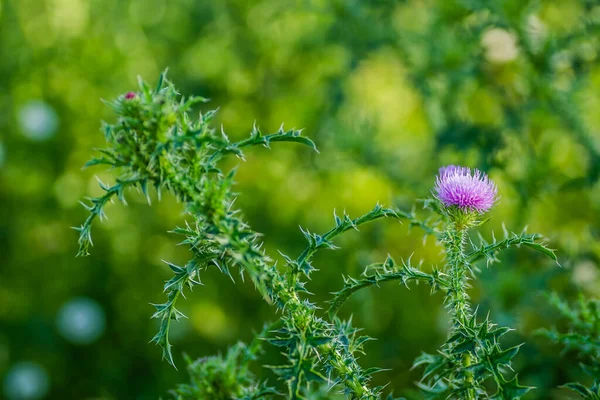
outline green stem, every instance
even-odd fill
[[[450,309],[452,325],[450,335],[460,331],[468,324],[472,316],[469,298],[467,293],[468,281],[468,262],[465,252],[465,248],[468,226],[462,225],[453,225],[448,231],[445,243],[448,267],[448,271],[450,278],[450,286],[447,293],[447,298]],[[477,398],[473,385],[473,376],[471,372],[465,372],[465,381],[468,388],[466,392],[466,400],[474,400]],[[465,369],[471,365],[471,353],[465,352],[462,357],[462,364]]]
[[[468,280],[467,273],[468,266],[465,251],[467,227],[454,227],[447,233],[446,248],[446,252],[448,268],[448,273],[450,277],[450,287],[447,294],[451,315],[452,329],[453,333],[465,325],[470,317],[470,304],[468,295],[466,292]]]

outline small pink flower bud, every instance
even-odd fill
[[[127,94],[126,92],[125,99],[129,100],[134,98],[136,97],[136,93],[132,92],[128,92]]]

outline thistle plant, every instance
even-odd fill
[[[264,330],[248,345],[240,343],[230,348],[224,356],[210,357],[188,362],[191,382],[176,388],[173,393],[179,399],[265,399],[269,398],[308,399],[332,398],[336,392],[350,399],[374,400],[383,397],[384,386],[372,386],[371,378],[380,368],[363,368],[357,360],[369,338],[338,314],[345,301],[356,291],[388,281],[397,281],[404,285],[414,281],[427,283],[433,291],[442,291],[450,319],[448,337],[436,354],[424,354],[415,361],[415,367],[426,367],[419,385],[430,398],[498,399],[517,399],[528,391],[508,369],[520,346],[503,349],[499,339],[511,329],[494,325],[488,316],[480,318],[469,297],[470,281],[476,277],[479,261],[495,262],[500,251],[523,244],[556,260],[554,252],[543,244],[540,235],[505,231],[503,239],[486,242],[480,234],[478,245],[471,240],[471,231],[485,222],[483,215],[497,202],[497,188],[485,174],[464,167],[450,166],[441,169],[436,181],[433,196],[423,201],[424,210],[432,216],[422,220],[414,210],[408,211],[377,205],[363,216],[335,215],[333,227],[322,235],[302,228],[307,244],[297,257],[281,254],[282,268],[263,249],[259,234],[252,230],[235,204],[234,182],[235,170],[223,171],[221,160],[232,155],[243,160],[245,149],[258,145],[267,147],[278,142],[300,143],[316,150],[314,143],[295,129],[264,134],[254,125],[247,140],[231,141],[223,130],[217,131],[210,126],[215,111],[201,113],[196,119],[189,116],[192,108],[206,99],[199,97],[182,97],[163,73],[155,90],[141,80],[138,92],[129,92],[108,103],[117,115],[116,123],[103,125],[108,146],[86,165],[107,165],[115,171],[116,179],[113,185],[100,184],[105,194],[87,201],[89,216],[79,228],[79,255],[87,255],[91,244],[91,228],[94,220],[104,218],[104,206],[115,198],[125,203],[126,188],[136,188],[149,198],[149,189],[169,193],[182,203],[188,217],[186,222],[173,230],[190,250],[190,260],[182,265],[166,262],[174,275],[164,285],[166,300],[155,304],[153,317],[160,320],[160,329],[152,340],[161,347],[164,359],[174,365],[173,351],[169,336],[171,324],[185,316],[177,307],[187,291],[200,284],[202,273],[212,266],[230,277],[233,272],[251,280],[260,296],[277,310],[279,319],[266,323]],[[390,257],[381,263],[368,266],[361,278],[344,277],[344,286],[325,304],[314,303],[306,286],[317,270],[313,265],[315,254],[324,249],[336,250],[335,239],[346,232],[379,219],[402,221],[435,238],[445,254],[444,265],[429,272],[411,263],[410,258],[397,263]],[[266,345],[281,349],[285,361],[267,366],[278,375],[278,382],[266,382],[253,365],[264,365],[260,358]]]
[[[477,254],[484,256],[490,261],[494,260],[494,248],[499,249],[508,244],[511,239],[510,235],[505,235],[504,243],[494,241],[492,245],[485,245],[471,253],[467,253],[466,248],[469,229],[482,223],[481,216],[491,208],[497,200],[497,187],[486,175],[477,170],[472,172],[469,168],[454,166],[442,167],[436,180],[435,195],[441,204],[440,212],[446,218],[446,226],[438,237],[444,246],[446,258],[445,279],[439,285],[445,293],[445,301],[451,320],[448,340],[442,346],[437,355],[424,354],[416,360],[415,366],[426,365],[421,386],[424,390],[434,394],[468,399],[487,398],[492,397],[506,399],[519,398],[530,389],[519,385],[516,375],[509,379],[505,377],[504,368],[509,367],[520,346],[502,350],[499,341],[500,337],[509,332],[509,328],[497,326],[490,321],[489,316],[478,322],[476,311],[472,310],[468,295],[469,281],[476,273],[472,263]],[[526,244],[539,250],[548,251],[540,244],[535,242],[536,237],[523,234],[511,237],[516,244]],[[488,395],[484,384],[486,380],[493,380],[497,390],[493,396]]]

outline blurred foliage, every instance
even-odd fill
[[[583,372],[587,375],[586,380],[591,382],[589,388],[580,382],[567,382],[566,387],[579,394],[582,398],[590,400],[600,400],[600,301],[587,299],[580,295],[576,304],[572,305],[561,300],[555,292],[549,297],[550,302],[567,322],[567,332],[561,332],[556,329],[541,329],[539,333],[554,342],[563,346],[565,352],[574,352],[582,361],[580,365]]]
[[[301,252],[299,224],[313,231],[327,231],[333,208],[358,216],[378,201],[410,208],[413,199],[427,196],[439,165],[457,163],[485,169],[498,184],[502,198],[488,225],[499,231],[503,221],[514,230],[524,226],[549,236],[561,259],[562,269],[530,252],[512,251],[504,255],[503,267],[483,269],[481,283],[473,289],[473,298],[502,325],[518,327],[514,345],[526,341],[515,361],[523,384],[537,387],[526,398],[567,399],[571,393],[555,387],[582,379],[575,354],[560,360],[556,349],[531,334],[538,328],[555,324],[557,316],[538,293],[552,289],[567,299],[579,291],[598,297],[600,249],[600,123],[599,4],[590,0],[557,1],[379,0],[367,2],[348,0],[245,1],[143,0],[0,0],[0,292],[0,375],[4,377],[17,362],[28,361],[41,365],[49,376],[48,398],[156,399],[187,377],[160,361],[160,351],[147,343],[157,328],[148,301],[158,297],[171,270],[159,260],[185,261],[186,250],[174,246],[178,239],[165,232],[182,222],[181,207],[168,195],[152,210],[132,191],[129,209],[108,205],[106,222],[97,226],[95,256],[76,260],[75,232],[69,229],[86,217],[77,200],[101,194],[93,174],[110,183],[110,172],[80,171],[92,148],[102,144],[98,120],[112,118],[99,98],[113,98],[134,86],[138,74],[151,79],[167,66],[184,94],[202,94],[221,107],[216,117],[228,127],[231,139],[243,138],[256,120],[264,131],[276,131],[281,122],[303,129],[317,144],[322,154],[299,158],[297,148],[253,152],[237,176],[240,205],[254,229],[264,233],[271,255],[277,247],[288,253]],[[425,286],[409,291],[390,283],[355,295],[340,312],[379,341],[369,343],[360,363],[390,368],[374,378],[376,384],[391,381],[396,393],[410,398],[418,374],[409,367],[421,350],[432,352],[444,341],[447,319]],[[262,327],[252,322],[272,319],[273,311],[263,304],[249,282],[233,287],[229,279],[215,273],[204,276],[205,286],[191,294],[183,310],[190,318],[172,333],[173,340],[193,358],[215,354]],[[421,233],[399,224],[381,224],[342,239],[340,252],[319,254],[314,265],[322,271],[309,288],[320,301],[343,285],[341,273],[357,276],[369,262],[412,253],[433,266],[440,261],[432,240],[422,243]],[[107,321],[103,336],[91,344],[73,344],[60,335],[56,320],[62,306],[79,295],[91,298],[103,307]]]

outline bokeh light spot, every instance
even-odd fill
[[[518,57],[519,51],[517,45],[517,39],[514,34],[503,29],[498,28],[494,28],[484,32],[481,42],[486,51],[485,56],[488,61],[492,63],[506,63],[514,60]]]
[[[14,365],[7,373],[4,380],[4,394],[7,399],[24,400],[42,399],[47,393],[49,388],[49,380],[48,375],[44,369],[38,364],[31,362],[21,362]]]
[[[105,315],[103,310],[99,304],[93,300],[86,298],[75,298],[66,303],[60,310],[57,317],[57,323],[58,329],[62,336],[69,341],[76,344],[89,344],[97,340],[103,333],[105,329]]]
[[[58,127],[59,123],[58,116],[53,108],[48,104],[39,100],[33,100],[24,105],[19,112],[18,119],[23,135],[30,139],[38,141],[43,141],[48,139],[54,135]]]

